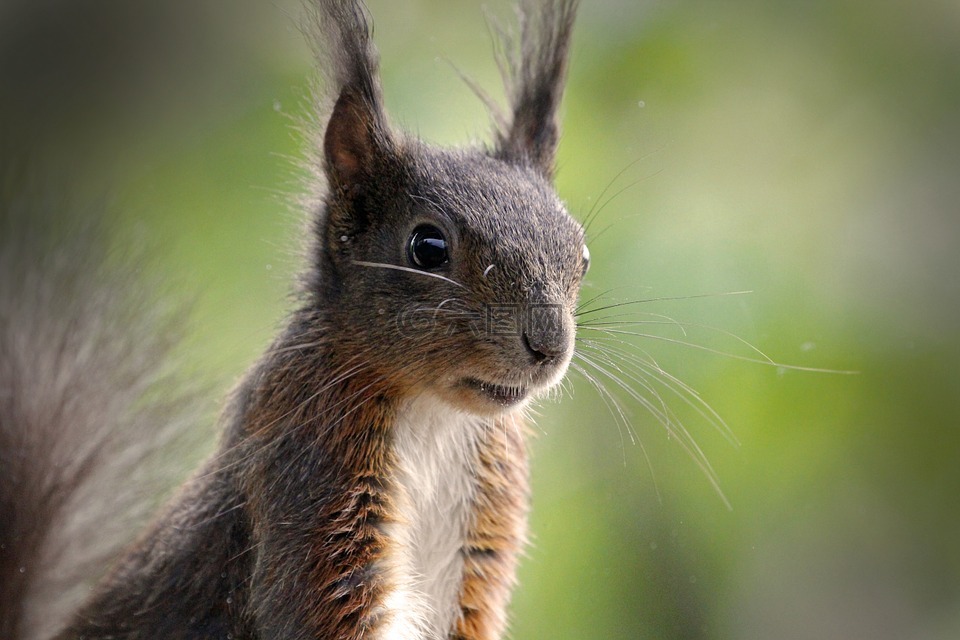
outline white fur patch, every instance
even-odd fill
[[[400,511],[400,523],[389,527],[388,533],[396,544],[397,554],[387,562],[396,587],[384,603],[391,619],[380,640],[443,640],[447,637],[456,620],[464,560],[460,553],[473,507],[476,479],[473,469],[477,440],[483,427],[481,419],[463,413],[434,397],[422,396],[412,402],[400,412],[394,443],[399,465],[398,482],[400,494],[396,498]]]

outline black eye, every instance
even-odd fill
[[[448,262],[447,243],[440,229],[432,225],[425,224],[415,228],[410,237],[408,248],[408,256],[411,263],[417,267],[426,270],[435,269]]]
[[[583,273],[585,274],[589,270],[590,264],[590,253],[588,248],[585,243],[582,248]]]

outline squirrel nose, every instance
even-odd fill
[[[559,358],[566,352],[567,346],[566,334],[563,330],[551,331],[542,331],[530,330],[523,333],[522,340],[525,347],[537,363],[546,363]]]
[[[531,301],[525,309],[523,320],[522,343],[537,365],[546,365],[564,358],[571,346],[574,329],[573,317],[562,302],[557,302],[539,287],[533,294]]]

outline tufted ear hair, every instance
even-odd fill
[[[506,60],[501,59],[501,67],[510,101],[511,117],[498,131],[494,156],[503,160],[532,167],[550,180],[553,176],[555,156],[560,134],[558,111],[565,83],[569,49],[578,0],[543,0],[540,7],[534,7],[535,0],[520,0],[520,38],[518,43],[501,33],[507,53]]]
[[[362,190],[377,173],[377,168],[392,152],[393,144],[384,109],[379,77],[378,55],[371,40],[369,23],[362,4],[353,0],[318,0],[315,4],[319,49],[322,65],[329,73],[326,84],[334,105],[325,129],[323,144],[323,166],[333,192],[349,199]]]

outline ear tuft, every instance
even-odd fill
[[[314,5],[314,23],[318,56],[327,76],[325,85],[327,94],[320,102],[335,98],[335,103],[324,133],[323,148],[323,167],[333,189],[348,196],[356,193],[366,179],[375,174],[380,163],[392,149],[391,137],[384,110],[378,71],[378,56],[371,40],[371,27],[363,4],[358,0],[318,0]]]
[[[512,54],[509,60],[501,61],[510,102],[512,119],[510,125],[498,132],[495,156],[509,162],[530,166],[549,179],[553,177],[555,156],[560,136],[560,129],[558,112],[566,79],[567,59],[578,0],[544,0],[535,9],[532,0],[522,0],[520,10],[521,21],[519,46],[501,32],[505,39],[504,48]]]

